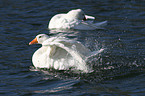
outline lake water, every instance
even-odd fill
[[[145,4],[144,0],[61,0],[63,1],[57,0],[1,0],[0,3],[0,66],[0,95],[3,96],[131,96],[145,96]],[[53,36],[57,35],[62,34],[71,39],[75,39],[79,41],[91,50],[94,51],[104,47],[105,51],[93,58],[87,63],[95,70],[91,73],[74,73],[70,71],[62,71],[50,69],[48,70],[45,69],[37,70],[33,67],[31,60],[32,55],[41,45],[37,45],[29,46],[28,44],[38,33],[44,33]],[[79,8],[83,9],[86,14],[91,15],[96,17],[96,22],[107,20],[109,24],[103,29],[99,29],[91,31],[68,30],[67,32],[53,32],[47,29],[48,23],[53,15],[60,13],[65,13],[72,9],[77,9],[75,8]]]

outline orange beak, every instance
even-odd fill
[[[36,38],[32,40],[29,44],[30,45],[38,43],[37,38]]]

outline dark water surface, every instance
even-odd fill
[[[57,0],[0,0],[0,65],[0,95],[3,96],[66,96],[135,96],[145,96],[145,29],[145,0],[61,0],[63,1]],[[49,34],[53,36],[61,34],[65,35],[71,39],[76,39],[81,42],[92,51],[97,50],[100,48],[104,48],[106,50],[100,54],[92,59],[90,59],[89,65],[93,68],[94,72],[86,74],[76,73],[69,71],[62,71],[50,69],[51,70],[35,70],[32,65],[31,58],[32,54],[41,46],[39,45],[28,46],[28,44],[38,33],[44,33]],[[62,33],[53,32],[47,29],[48,23],[51,17],[56,14],[66,12],[70,10],[76,8],[80,8],[84,10],[86,14],[91,15],[96,17],[96,21],[102,21],[107,20],[108,24],[105,29],[89,31],[84,31],[74,30]]]

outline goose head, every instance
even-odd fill
[[[85,14],[83,10],[79,9],[75,9],[77,10],[72,10],[67,13],[67,18],[70,19],[75,19],[82,20],[86,20]]]
[[[43,42],[49,38],[49,36],[45,34],[40,34],[36,36],[29,44],[30,45],[35,44],[39,43],[37,44],[42,44]]]

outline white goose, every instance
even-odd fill
[[[93,22],[95,18],[96,17],[85,15],[85,13],[80,9],[75,9],[77,10],[72,10],[65,14],[58,14],[52,17],[49,23],[48,28],[51,29],[73,29],[86,30],[90,30],[99,29],[106,25],[107,23],[107,21],[105,21],[97,23],[93,23]]]
[[[42,44],[42,47],[40,48],[33,54],[32,59],[33,65],[37,68],[53,68],[59,70],[69,70],[71,68],[77,70],[81,70],[83,72],[89,72],[90,70],[91,69],[87,67],[85,59],[90,56],[93,55],[95,55],[104,50],[94,51],[96,52],[90,52],[90,50],[86,48],[80,42],[72,40],[66,39],[68,38],[60,37],[51,37],[51,39],[48,35],[44,34],[38,34],[35,39],[32,40],[29,44],[29,45],[39,43],[37,44]]]

